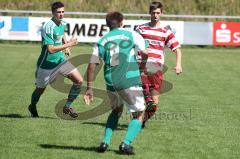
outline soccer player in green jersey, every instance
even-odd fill
[[[78,44],[77,39],[71,39],[68,43],[64,36],[64,32],[66,24],[63,19],[64,13],[64,4],[60,2],[54,2],[51,7],[53,16],[52,19],[44,24],[42,34],[42,50],[37,62],[36,77],[36,89],[32,92],[31,103],[28,108],[30,112],[32,117],[39,117],[37,111],[36,106],[47,85],[52,82],[58,74],[68,77],[73,83],[66,104],[63,109],[63,112],[73,117],[77,117],[77,113],[73,110],[71,106],[73,101],[76,99],[80,92],[81,85],[83,81],[82,77],[78,70],[66,59],[63,50],[68,56],[70,53],[69,47],[74,46]]]
[[[144,39],[138,33],[134,31],[130,31],[122,28],[123,24],[123,15],[118,12],[111,12],[107,14],[106,19],[107,26],[110,28],[110,32],[105,35],[98,41],[93,50],[93,53],[90,60],[87,71],[87,89],[85,93],[84,97],[86,104],[90,104],[93,99],[93,89],[92,91],[94,76],[94,71],[96,67],[100,62],[101,58],[104,62],[104,76],[106,84],[107,93],[110,100],[112,111],[108,117],[105,129],[105,133],[102,141],[98,149],[99,152],[104,152],[107,150],[112,135],[117,126],[119,118],[123,110],[123,101],[127,105],[130,112],[133,118],[130,122],[124,139],[119,148],[120,153],[130,155],[134,155],[133,147],[130,145],[141,130],[144,115],[145,105],[141,84],[140,71],[136,59],[135,53],[135,49],[142,51],[143,61],[147,59],[147,53]],[[141,66],[144,67],[144,61]]]

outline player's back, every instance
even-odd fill
[[[112,30],[108,33],[102,37],[98,43],[99,44],[104,48],[104,50],[100,52],[100,56],[104,57],[106,57],[102,59],[105,61],[105,64],[113,66],[117,65],[119,64],[114,62],[118,62],[114,59],[115,55],[116,57],[123,56],[123,55],[127,57],[128,56],[130,56],[130,53],[134,46],[134,41],[133,37],[132,32],[125,29],[118,28]]]
[[[136,39],[133,32],[126,29],[118,28],[112,30],[101,38],[98,43],[99,53],[99,55],[103,60],[105,64],[104,67],[104,74],[106,83],[110,86],[114,86],[115,90],[117,90],[127,88],[133,85],[137,85],[141,83],[140,80],[140,75],[138,66],[134,50],[135,44]]]

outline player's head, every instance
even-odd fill
[[[106,23],[107,25],[110,29],[111,30],[115,28],[117,28],[122,27],[123,23],[123,14],[119,12],[111,12],[107,14],[106,19]]]
[[[61,2],[55,2],[51,5],[52,13],[54,17],[57,21],[61,21],[63,19],[64,13],[64,4]]]
[[[158,22],[160,19],[161,13],[162,15],[163,6],[161,2],[152,2],[149,7],[149,12],[151,16],[151,21],[154,22]]]

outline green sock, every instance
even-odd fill
[[[31,99],[31,104],[35,104],[33,105],[37,104],[40,98],[40,95],[38,93],[37,94],[35,90],[32,94]]]
[[[117,124],[118,124],[119,117],[118,113],[112,112],[111,113],[108,118],[106,126],[105,131],[103,142],[109,145],[110,144],[110,140],[114,130],[117,128]]]
[[[135,119],[134,119],[129,123],[128,128],[124,139],[124,143],[128,145],[132,143],[132,142],[138,134],[140,132],[142,125],[142,124],[139,120]]]
[[[68,99],[65,105],[68,107],[72,107],[71,106],[73,102],[77,97],[80,93],[81,89],[81,85],[79,85],[73,84],[70,90],[68,97]]]

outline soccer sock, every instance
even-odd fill
[[[106,125],[104,137],[103,142],[109,145],[111,137],[113,133],[113,132],[117,127],[118,122],[119,118],[119,117],[118,113],[115,112],[111,112],[111,113],[108,118]]]
[[[37,104],[39,100],[41,95],[36,92],[36,89],[32,94],[31,100],[31,104],[36,105]]]
[[[70,107],[71,107],[71,106],[73,102],[77,97],[80,93],[81,89],[81,85],[73,84],[71,88],[69,93],[67,102],[66,102],[65,106]]]
[[[128,145],[132,143],[132,142],[138,134],[140,132],[142,125],[142,124],[139,120],[135,119],[133,119],[133,121],[132,119],[130,123],[129,123],[127,131],[124,139],[124,143]]]

